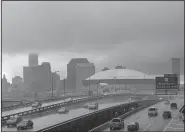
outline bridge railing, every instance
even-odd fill
[[[4,125],[8,119],[13,116],[23,116],[30,115],[38,113],[40,113],[52,110],[53,109],[55,109],[59,107],[68,105],[76,103],[85,101],[92,100],[99,98],[101,98],[106,97],[104,98],[111,96],[118,96],[115,94],[111,95],[112,94],[108,95],[101,95],[88,97],[82,98],[75,100],[72,101],[59,103],[51,105],[38,108],[29,110],[28,111],[20,112],[5,116],[1,117],[1,120]]]

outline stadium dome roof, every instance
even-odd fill
[[[128,69],[112,69],[110,70],[102,71],[95,74],[90,77],[90,80],[96,80],[111,79],[155,79],[155,76],[151,75],[149,75],[145,73],[139,71]],[[88,80],[89,80],[89,78],[85,79]]]

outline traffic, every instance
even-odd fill
[[[63,106],[58,109],[56,109],[56,112],[45,116],[41,116],[33,118],[31,118],[16,116],[12,117],[17,121],[14,121],[12,126],[10,128],[7,123],[10,122],[11,119],[8,120],[6,124],[7,124],[6,126],[2,127],[2,130],[5,131],[15,131],[21,129],[22,129],[30,131],[36,131],[43,128],[59,123],[64,122],[68,120],[73,119],[80,116],[90,113],[94,112],[95,110],[99,110],[107,108],[118,105],[120,104],[129,102],[128,97],[130,96],[125,96],[122,101],[112,101],[115,99],[108,99],[93,101],[86,103],[77,108],[76,107],[72,109],[71,107],[63,107]],[[28,121],[29,119],[32,123],[33,121],[32,127],[26,126],[22,128],[20,124],[23,124],[20,122]],[[40,107],[39,103],[34,103],[34,108],[35,106],[35,104],[37,104],[39,108]],[[45,121],[46,121],[47,119],[47,125]],[[69,98],[68,101],[71,101]],[[133,99],[132,101],[134,101]],[[108,102],[110,103],[107,103]]]
[[[184,102],[183,98],[179,100],[175,100],[171,101],[170,100],[166,100],[162,102],[152,106],[131,116],[125,119],[118,117],[113,118],[112,120],[108,122],[109,124],[109,128],[107,128],[103,131],[111,131],[115,130],[126,131],[166,131],[167,129],[171,131],[176,130],[177,130],[177,128],[169,127],[170,123],[175,119],[179,122],[175,125],[177,125],[178,129],[184,131],[184,128],[182,128],[184,120],[184,114],[182,119],[182,115],[179,116],[179,113],[183,113],[184,107],[183,109],[181,108]],[[181,125],[181,129],[180,127],[179,125]],[[145,114],[148,113],[147,115]],[[174,122],[173,125],[175,124]]]

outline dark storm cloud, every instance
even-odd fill
[[[176,38],[182,37],[184,21],[184,15],[182,2],[11,2],[3,2],[3,52],[20,52],[26,50],[66,50],[78,52],[80,50],[108,50],[113,48],[117,44],[123,44],[130,41],[145,38],[151,39]]]
[[[161,1],[129,2],[128,1],[116,2],[111,1],[103,2],[98,1],[94,2],[69,2],[63,1],[59,2],[55,1],[49,2],[20,2],[2,2],[2,39],[3,52],[12,54],[20,52],[27,53],[31,51],[36,51],[40,53],[45,52],[50,54],[66,52],[75,52],[75,54],[90,54],[93,59],[99,57],[95,62],[97,69],[101,69],[104,65],[110,67],[118,63],[124,64],[134,69],[139,69],[143,71],[149,71],[152,73],[170,71],[165,67],[169,64],[168,60],[172,57],[177,57],[184,58],[184,2]]]

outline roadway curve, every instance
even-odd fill
[[[139,123],[140,130],[139,131],[174,131],[176,130],[180,131],[184,131],[184,126],[183,122],[179,119],[178,114],[178,110],[170,110],[170,109],[170,105],[164,105],[164,102],[160,102],[162,103],[159,103],[152,106],[158,108],[159,112],[159,115],[155,117],[148,117],[148,108],[145,109],[125,119],[125,128],[119,131],[128,131],[127,129],[127,125],[131,122],[135,122],[135,121]],[[169,110],[172,112],[172,119],[163,119],[162,114],[164,110]],[[180,108],[184,104],[184,100],[183,99],[173,100],[178,103],[179,110]],[[111,129],[107,128],[103,131],[111,131],[109,130]]]
[[[84,103],[79,106],[75,107],[71,106],[70,110],[68,114],[61,114],[55,113],[57,112],[51,114],[39,117],[31,118],[32,121],[34,122],[34,126],[32,130],[25,130],[28,131],[37,131],[44,128],[60,123],[64,122],[71,119],[94,112],[87,109],[82,108],[84,104]],[[103,99],[98,101],[99,103],[99,110],[114,106],[125,103],[127,103],[130,96],[125,96],[119,97],[120,96],[108,99]],[[5,125],[3,128],[2,126],[2,131],[17,131],[17,129],[15,128],[7,128]],[[25,117],[22,119],[30,119],[30,118],[31,117]],[[144,97],[146,96],[142,96],[140,97]]]
[[[2,116],[5,116],[17,113],[27,111],[32,109],[32,107],[30,106],[26,107],[10,110],[8,111],[3,111],[2,114]],[[58,101],[43,103],[42,106],[44,106],[42,107],[51,105],[64,102],[64,100],[60,100]],[[72,99],[74,99],[74,100],[82,98],[87,98],[85,97],[77,97]]]

